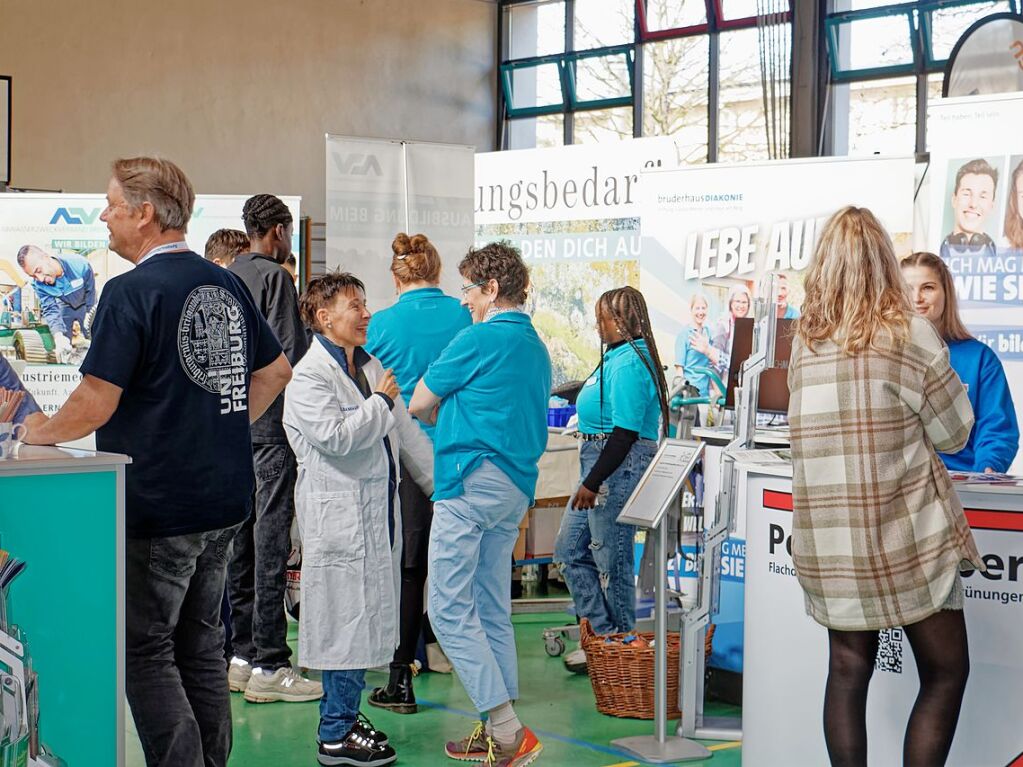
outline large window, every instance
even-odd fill
[[[1019,0],[1000,0],[977,2],[966,0],[926,0],[898,2],[870,0],[831,0],[831,10],[825,24],[831,82],[830,91],[831,152],[837,155],[906,154],[926,152],[926,104],[940,96],[945,65],[957,40],[975,22],[994,12],[1019,11]]]
[[[677,139],[684,159],[690,162],[763,159],[786,155],[790,105],[791,27],[790,0],[502,0],[501,92],[504,111],[503,149],[593,142],[636,136],[670,135]]]

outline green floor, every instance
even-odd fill
[[[521,701],[515,705],[520,719],[535,730],[545,749],[535,764],[563,767],[623,767],[636,764],[629,757],[610,746],[610,741],[623,736],[653,734],[652,723],[604,716],[596,712],[588,678],[566,673],[560,658],[549,658],[543,649],[542,628],[556,624],[559,614],[515,615],[520,668]],[[417,715],[402,716],[388,713],[364,704],[363,711],[388,735],[399,756],[398,764],[413,767],[430,767],[457,764],[443,756],[444,741],[466,736],[476,719],[466,695],[454,675],[427,673],[417,678],[415,688],[421,711]],[[316,766],[315,732],[318,720],[318,704],[248,704],[239,693],[233,695],[234,745],[230,764],[239,767],[284,767],[292,765]],[[733,767],[741,763],[738,744],[707,744],[715,749],[712,759],[687,764]],[[144,759],[128,713],[127,767],[143,767]],[[707,715],[727,715],[739,713],[734,707],[710,704],[706,708]],[[386,681],[383,674],[369,673],[366,684],[376,687]]]

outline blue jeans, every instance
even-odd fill
[[[429,545],[429,614],[433,629],[477,711],[484,712],[518,698],[517,656],[511,617],[511,561],[520,523],[530,500],[488,459],[463,481],[463,494],[455,498],[436,501]]]
[[[339,741],[347,735],[355,722],[360,709],[361,695],[365,685],[365,670],[323,670],[322,675],[323,696],[320,702],[320,722],[318,730],[318,737],[321,742],[329,743]]]
[[[634,444],[620,466],[606,481],[606,495],[594,509],[584,510],[568,507],[565,512],[555,545],[554,558],[567,582],[579,617],[587,617],[596,633],[603,634],[632,631],[635,622],[634,526],[618,524],[616,519],[656,452],[657,443],[651,440],[639,439]],[[583,441],[580,447],[581,478],[586,477],[605,446],[606,441]]]

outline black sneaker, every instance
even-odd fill
[[[387,745],[380,746],[358,732],[354,726],[341,741],[328,743],[320,742],[317,757],[318,763],[327,767],[345,766],[352,767],[384,767],[395,762],[397,757],[394,749]]]
[[[353,730],[364,737],[372,741],[376,746],[387,746],[389,742],[388,736],[382,731],[375,728],[373,724],[366,716],[359,712],[356,721],[353,726]]]

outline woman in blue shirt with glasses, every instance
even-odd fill
[[[520,723],[511,702],[519,697],[515,642],[511,619],[511,561],[520,521],[533,501],[538,474],[537,463],[547,444],[547,406],[552,379],[549,355],[524,309],[530,276],[518,250],[506,243],[494,243],[470,251],[459,264],[464,302],[469,308],[474,324],[460,332],[429,368],[417,386],[409,408],[415,416],[428,423],[435,423],[434,515],[429,554],[431,576],[429,592],[430,621],[477,711],[488,714],[486,726],[481,721],[467,738],[447,744],[446,753],[451,758],[510,767],[529,764],[543,748],[531,730]]]

